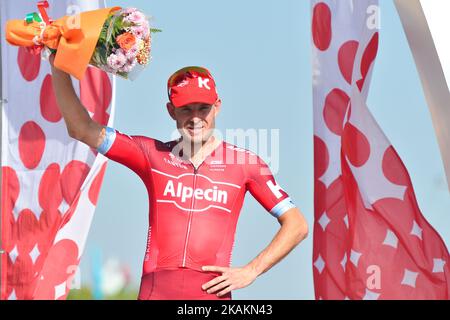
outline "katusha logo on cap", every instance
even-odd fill
[[[187,173],[176,176],[171,175],[155,169],[151,171],[159,175],[158,182],[156,185],[156,194],[158,203],[169,203],[184,211],[200,212],[204,212],[212,208],[219,209],[230,213],[229,205],[233,200],[229,198],[242,187],[237,185],[225,182],[215,181],[206,176],[197,173],[196,177],[197,181],[195,189],[192,185],[194,173]],[[195,200],[195,204],[192,208],[192,206]]]
[[[209,90],[211,90],[211,89],[208,84],[210,80],[211,79],[205,78],[205,79],[201,77],[198,77],[198,84],[199,88],[203,88],[204,87]]]

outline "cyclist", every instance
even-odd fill
[[[163,142],[144,136],[130,136],[112,128],[103,126],[92,119],[76,95],[69,75],[55,68],[51,57],[53,84],[58,104],[70,136],[96,149],[105,156],[130,168],[141,178],[147,188],[149,199],[149,225],[147,247],[144,260],[140,290],[138,299],[231,299],[231,291],[248,286],[260,275],[268,270],[283,258],[308,235],[307,224],[301,212],[292,202],[288,195],[275,181],[267,165],[255,153],[237,147],[219,139],[214,135],[215,121],[221,107],[221,101],[218,96],[214,79],[207,69],[199,67],[188,67],[178,70],[169,78],[167,111],[176,124],[181,137],[175,141]],[[247,190],[278,220],[281,226],[271,243],[254,259],[243,267],[231,267],[231,257],[238,218]]]

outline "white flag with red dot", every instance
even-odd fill
[[[69,291],[72,279],[77,269],[97,202],[106,166],[106,159],[94,150],[68,136],[65,124],[56,102],[49,64],[39,56],[30,54],[27,50],[6,44],[3,28],[1,37],[2,61],[2,174],[1,240],[3,251],[1,269],[1,299],[65,299]],[[115,91],[111,79],[106,73],[90,67],[82,81],[73,81],[76,92],[94,120],[104,125],[112,125],[114,106],[111,101]],[[104,6],[103,1],[59,1],[50,1],[49,15],[54,18]],[[3,25],[9,19],[19,19],[36,10],[36,2],[27,0],[1,1],[1,21]]]
[[[448,251],[443,240],[423,216],[419,208],[408,172],[399,156],[372,115],[366,104],[373,69],[377,54],[379,37],[378,20],[379,9],[377,0],[326,0],[322,1],[312,0],[313,73],[315,180],[315,213],[313,267],[316,299],[450,299],[450,261]]]

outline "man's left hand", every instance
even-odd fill
[[[203,266],[202,269],[203,271],[212,272],[218,272],[223,274],[217,277],[206,283],[202,285],[202,289],[207,291],[209,293],[217,293],[217,296],[222,296],[234,290],[243,288],[249,286],[256,279],[257,275],[255,271],[249,267],[235,268],[224,267],[216,266]]]

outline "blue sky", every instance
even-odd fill
[[[106,4],[137,7],[154,17],[153,25],[164,30],[153,37],[153,62],[134,82],[117,79],[115,128],[129,134],[141,134],[168,141],[175,127],[166,110],[166,80],[172,72],[186,65],[201,65],[209,68],[215,77],[223,103],[217,123],[218,129],[280,129],[280,166],[276,178],[303,212],[312,227],[313,220],[313,148],[310,25],[309,0],[255,1],[209,1],[205,0],[173,1],[113,0]],[[446,185],[443,166],[429,114],[412,57],[397,14],[391,0],[381,0],[381,43],[368,104],[378,122],[397,150],[409,170],[422,212],[443,237],[450,244],[450,197]],[[139,283],[146,242],[148,222],[148,201],[144,185],[131,170],[110,161],[104,180],[97,209],[80,269],[82,281],[91,282],[90,264],[91,254],[95,248],[101,248],[104,257],[116,257],[130,266],[135,286]],[[279,264],[256,280],[252,286],[234,292],[234,299],[314,299],[312,268],[312,233],[309,238]],[[278,223],[249,195],[242,210],[238,226],[233,261],[233,266],[241,266],[247,263],[268,245],[278,228]]]

